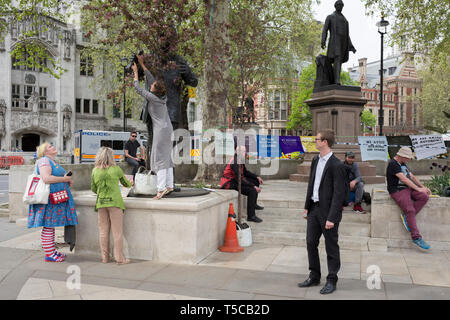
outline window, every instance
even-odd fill
[[[399,95],[403,96],[404,95],[403,92],[404,94],[403,87],[399,88],[401,89],[401,94]]]
[[[40,108],[42,109],[46,109],[47,105],[46,103],[47,97],[47,88],[45,87],[39,87],[39,96],[41,101],[39,105]]]
[[[76,101],[76,113],[81,113],[81,99],[77,98]]]
[[[20,107],[20,103],[18,99],[20,99],[20,85],[12,84],[12,107]]]
[[[385,93],[383,99],[385,101],[387,101],[387,95]]]
[[[12,62],[11,60],[12,66],[12,70],[19,70],[21,69],[20,66],[14,64],[19,61],[14,58],[16,57],[11,57],[11,58]]]
[[[44,66],[48,67],[47,60],[47,58],[39,58],[39,64]],[[44,73],[46,72],[42,69],[44,68],[39,68],[39,72],[44,72]]]
[[[92,111],[93,114],[97,114],[99,113],[98,110],[98,100],[93,100]]]
[[[117,102],[117,99],[113,99],[113,118],[120,118],[121,116],[120,107],[120,103]]]
[[[389,110],[389,126],[393,126],[395,125],[394,120],[395,122],[395,111],[393,110]]]
[[[93,76],[93,63],[92,58],[91,56],[87,54],[81,53],[80,56],[80,75],[89,76]]]
[[[416,97],[417,93],[417,88],[414,88],[414,94]]]
[[[113,141],[111,140],[101,140],[101,147],[107,147],[112,148],[113,146]]]
[[[115,150],[124,150],[124,141],[119,140],[116,140],[112,141],[113,145],[112,149]]]
[[[404,106],[403,104],[400,104],[400,124],[403,124],[404,120],[403,121]]]
[[[282,90],[277,89],[269,91],[269,103],[268,120],[287,120],[287,111],[288,107],[287,92]]]
[[[27,86],[26,84],[25,88],[24,97],[25,100],[28,100],[34,92],[34,87],[32,86]],[[28,108],[28,101],[25,101],[25,108]]]
[[[374,94],[370,93],[370,100],[373,100],[373,95]]]
[[[88,99],[84,99],[83,102],[83,113],[85,114],[89,114],[90,112],[90,100]]]
[[[416,127],[417,125],[417,105],[414,105],[413,108],[413,126]]]

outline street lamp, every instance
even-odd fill
[[[123,68],[123,80],[124,84],[123,101],[123,130],[125,133],[126,129],[126,95],[125,86],[126,70],[125,70],[128,64],[128,58],[126,57],[122,57],[121,62],[121,64]]]
[[[380,131],[379,136],[382,136],[383,134],[382,130],[384,121],[383,106],[383,76],[384,72],[383,61],[384,37],[384,36],[387,32],[387,28],[389,24],[389,22],[384,19],[384,15],[382,12],[382,16],[381,21],[377,22],[378,32],[381,36],[381,58],[380,79],[380,100],[379,121]]]

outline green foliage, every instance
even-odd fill
[[[312,127],[312,116],[309,107],[305,102],[310,99],[313,91],[316,74],[316,66],[314,62],[302,69],[302,72],[298,82],[297,89],[294,95],[294,99],[288,121],[286,126],[287,130],[297,130],[301,129],[305,132],[311,131]],[[349,85],[354,86],[359,84],[352,80],[348,72],[341,72],[341,81],[342,85]]]
[[[0,0],[0,36],[8,30],[9,23],[25,22],[27,26],[21,33],[18,40],[15,44],[11,51],[11,56],[15,61],[15,66],[25,66],[29,68],[41,69],[58,79],[66,70],[62,68],[61,62],[51,55],[39,39],[40,32],[48,32],[55,19],[66,23],[70,10],[72,1],[68,0],[19,0],[15,1],[11,0]]]
[[[448,51],[450,32],[450,1],[446,0],[362,0],[369,10],[369,14],[374,14],[376,10],[385,14],[387,20],[391,23],[389,35],[393,43],[400,45],[406,45],[410,47],[412,52],[422,52],[433,56],[441,52],[448,55]]]
[[[450,57],[447,53],[441,52],[436,55],[433,63],[428,60],[420,70],[419,75],[423,80],[422,85],[421,106],[424,126],[437,132],[446,133],[450,128],[450,120],[446,117],[445,112],[450,110],[450,102],[449,98],[450,84]]]
[[[429,188],[432,192],[434,194],[441,196],[446,196],[445,192],[446,188],[450,186],[450,171],[447,170],[443,175],[435,175],[433,176],[431,181],[428,181],[424,182],[424,185]]]
[[[371,112],[367,109],[364,109],[361,115],[361,122],[363,126],[362,131],[365,132],[368,126],[369,127],[374,128],[374,127],[376,123],[376,116]]]

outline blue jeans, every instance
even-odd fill
[[[125,161],[130,164],[133,168],[132,174],[133,176],[134,177],[137,172],[139,167],[142,166],[146,167],[144,166],[146,165],[145,160],[140,160],[139,162],[135,160],[128,157],[126,157]]]

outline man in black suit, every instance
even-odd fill
[[[334,143],[335,138],[333,130],[321,130],[316,137],[316,147],[320,151],[320,155],[315,157],[312,161],[304,213],[304,217],[307,218],[307,233],[306,238],[310,273],[308,279],[301,283],[299,283],[299,287],[307,287],[320,284],[321,270],[318,250],[319,240],[322,234],[324,235],[327,256],[328,270],[327,282],[320,292],[322,294],[328,294],[335,291],[338,279],[337,274],[340,268],[340,255],[338,241],[338,229],[342,216],[342,209],[345,199],[345,193],[346,171],[344,166],[340,160],[332,153],[331,148]]]

